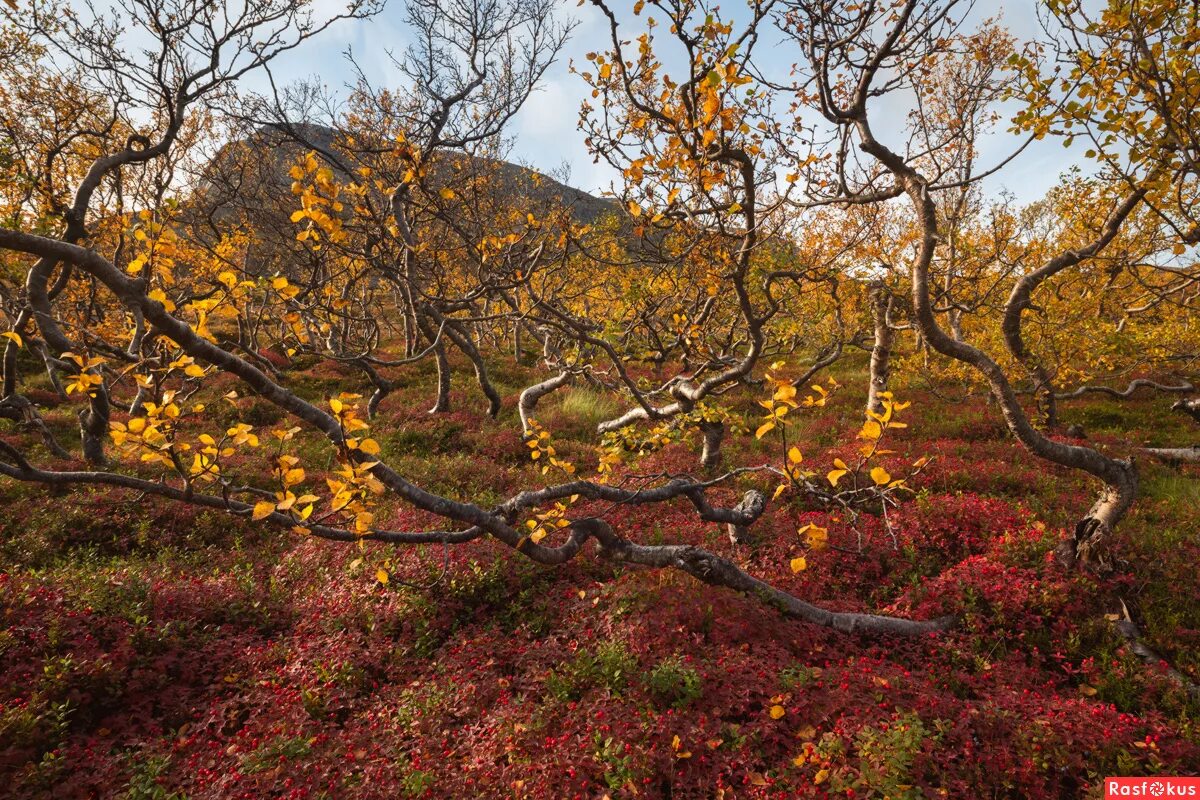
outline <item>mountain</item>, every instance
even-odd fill
[[[264,210],[273,205],[269,201],[290,194],[291,176],[287,173],[297,159],[310,150],[333,152],[337,131],[324,126],[306,123],[291,126],[287,132],[276,126],[262,126],[247,136],[224,145],[202,170],[199,190],[216,218],[222,216],[221,209],[236,204],[257,206]],[[592,224],[605,214],[616,212],[619,208],[615,200],[601,198],[567,185],[545,174],[521,165],[502,160],[447,151],[442,162],[451,164],[460,159],[468,159],[487,169],[495,168],[504,193],[531,201],[530,206],[565,203],[572,208],[575,217],[580,223]],[[334,164],[333,169],[345,177],[350,177]]]

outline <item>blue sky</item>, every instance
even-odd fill
[[[570,74],[569,63],[583,64],[586,52],[604,48],[608,41],[607,21],[589,4],[578,6],[568,0],[561,11],[579,23],[560,60],[549,71],[543,85],[516,119],[510,131],[514,140],[510,158],[544,171],[569,169],[571,185],[598,194],[611,183],[615,176],[606,165],[594,163],[577,128],[579,107],[587,92],[580,77]],[[381,15],[366,21],[344,22],[273,63],[273,71],[278,81],[316,76],[336,92],[351,79],[351,70],[343,54],[349,47],[358,63],[376,85],[395,87],[401,80],[388,56],[388,50],[401,54],[406,40],[402,0],[391,0]],[[984,185],[990,194],[1006,190],[1025,203],[1043,195],[1066,169],[1079,161],[1084,147],[1078,145],[1066,151],[1058,141],[1037,142]],[[1037,0],[997,0],[982,3],[970,13],[975,19],[998,14],[1004,24],[1020,41],[1036,37],[1040,30],[1036,17]],[[983,143],[981,169],[1010,153],[1019,142],[1000,128]],[[778,61],[774,66],[784,70],[793,59],[787,48],[765,41],[760,44],[759,54]],[[318,9],[338,8],[344,0],[317,0]],[[633,0],[611,0],[612,8],[628,12]],[[252,78],[245,83],[251,88],[262,88],[262,80]],[[727,0],[723,7],[732,10],[740,5],[740,0]]]

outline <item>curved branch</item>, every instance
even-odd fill
[[[1074,399],[1090,393],[1103,394],[1120,399],[1129,399],[1138,388],[1150,388],[1158,391],[1170,393],[1186,393],[1198,391],[1191,382],[1186,381],[1178,385],[1169,385],[1146,379],[1133,379],[1124,390],[1119,390],[1105,386],[1095,386],[1087,385],[1079,387],[1070,392],[1063,392],[1054,394],[1057,399]]]
[[[530,419],[540,399],[569,383],[573,377],[573,373],[569,371],[563,371],[557,375],[525,388],[519,396],[518,409],[523,435],[528,437],[532,431],[530,424]]]
[[[844,614],[815,607],[744,573],[732,563],[699,548],[683,545],[640,546],[619,538],[603,520],[573,520],[568,541],[554,548],[538,544],[512,526],[519,512],[550,500],[574,495],[634,505],[686,496],[704,520],[745,525],[754,522],[766,504],[743,503],[738,509],[714,508],[706,499],[703,490],[728,476],[701,483],[678,478],[654,489],[630,490],[582,480],[521,494],[493,511],[428,492],[406,479],[388,465],[357,450],[346,450],[350,459],[371,464],[370,473],[386,487],[417,508],[470,526],[455,532],[372,532],[367,535],[399,543],[467,541],[487,535],[538,563],[558,566],[574,557],[589,537],[595,537],[607,553],[620,559],[649,566],[678,568],[705,582],[745,592],[790,616],[843,631],[913,635],[945,630],[951,623],[950,618],[921,622],[863,614]],[[153,328],[172,339],[186,354],[238,377],[267,400],[312,426],[340,449],[346,436],[338,420],[275,382],[255,366],[207,340],[144,293],[144,284],[126,276],[102,255],[78,246],[0,227],[0,247],[70,262],[106,285],[130,310],[138,309]],[[8,454],[15,464],[0,462],[0,473],[14,479],[55,485],[98,484],[134,489],[176,500],[248,515],[254,513],[252,505],[163,483],[109,472],[50,472],[35,468],[11,446],[0,440],[0,451]],[[320,537],[354,542],[364,537],[342,529],[304,525]],[[275,510],[264,519],[292,528],[299,524],[294,517]]]

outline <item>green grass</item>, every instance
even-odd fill
[[[562,398],[555,410],[562,417],[570,419],[572,426],[592,430],[600,423],[619,415],[623,410],[609,395],[603,395],[587,387],[572,387],[562,392]]]
[[[1157,472],[1143,478],[1141,486],[1143,498],[1162,501],[1168,504],[1172,511],[1184,517],[1195,512],[1200,506],[1200,477],[1170,472]]]

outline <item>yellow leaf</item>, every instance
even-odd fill
[[[891,476],[886,469],[881,466],[877,466],[871,470],[870,475],[873,481],[880,486],[888,484],[891,480]]]
[[[882,429],[878,422],[871,420],[867,420],[864,424],[859,436],[865,439],[878,439],[882,434]]]
[[[679,736],[675,735],[672,740],[671,747],[675,754],[675,757],[681,759],[686,759],[691,757],[691,752],[682,749],[682,744]]]
[[[252,519],[256,521],[261,520],[272,514],[275,510],[275,503],[266,500],[256,503],[253,510]]]
[[[791,447],[788,452],[788,459],[791,464],[798,464],[802,462],[803,456],[797,447]]]
[[[385,585],[388,584],[390,577],[388,572],[382,568],[378,568],[375,574],[375,576],[378,582]]]
[[[773,396],[775,400],[786,402],[795,398],[797,394],[796,388],[790,384],[784,384],[777,389]]]
[[[17,346],[19,348],[23,347],[23,341],[20,335],[15,332],[5,332],[0,335],[13,341]]]
[[[787,712],[783,706],[776,704],[771,707],[769,713],[771,718],[777,720],[782,718]]]
[[[760,439],[767,433],[775,428],[775,423],[772,421],[768,421],[758,428],[755,433],[755,438]]]
[[[362,441],[359,446],[360,450],[370,455],[376,455],[380,453],[380,446],[376,441],[370,438],[367,438]]]
[[[1098,691],[1096,688],[1086,684],[1079,685],[1079,692],[1084,695],[1090,697],[1096,695]]]
[[[819,551],[825,549],[828,545],[828,529],[811,524],[800,530],[805,536],[810,548],[815,551]]]
[[[634,217],[638,217],[642,214],[642,210],[639,204],[635,201],[631,200],[628,204],[628,209],[630,214]]]
[[[778,499],[783,493],[787,488],[787,484],[780,484],[777,488],[773,494],[772,499],[773,501]]]
[[[790,567],[793,573],[799,573],[807,569],[807,563],[805,557],[797,557],[790,560]]]
[[[148,298],[162,304],[167,312],[175,310],[176,306],[166,295],[161,289],[156,289],[151,291],[147,295]]]
[[[829,769],[821,769],[814,777],[814,784],[819,785],[826,781],[829,776]]]
[[[832,486],[836,487],[840,478],[847,474],[848,470],[844,469],[836,469],[831,471],[827,474],[827,478]]]
[[[443,188],[439,190],[439,194],[442,199],[449,200],[454,199],[456,196],[455,192],[451,189],[447,187],[443,187]]]

